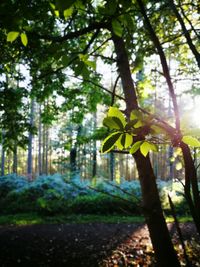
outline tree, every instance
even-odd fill
[[[131,67],[134,71],[141,70],[145,55],[159,54],[161,63],[173,104],[175,123],[175,128],[156,116],[148,116],[149,122],[142,125],[135,130],[136,138],[128,137],[128,144],[138,145],[143,148],[143,155],[139,150],[132,154],[136,162],[139,175],[143,198],[143,208],[158,263],[162,266],[180,266],[173,248],[163,215],[154,173],[148,153],[149,149],[156,148],[150,143],[145,141],[146,136],[150,133],[153,122],[169,135],[174,146],[181,146],[184,156],[186,175],[185,192],[188,197],[191,208],[198,207],[199,199],[196,175],[192,167],[192,159],[186,139],[182,139],[180,128],[180,120],[177,102],[166,59],[160,40],[165,34],[159,26],[157,12],[159,11],[161,15],[170,14],[168,9],[164,12],[165,0],[154,6],[154,2],[147,1],[148,10],[142,1],[138,0],[134,2],[121,0],[117,1],[101,1],[95,4],[90,1],[67,1],[59,0],[49,5],[49,1],[41,1],[40,8],[33,4],[33,9],[37,15],[30,28],[26,28],[30,13],[26,14],[26,4],[12,3],[4,3],[4,8],[11,5],[20,9],[19,13],[24,20],[16,25],[18,36],[22,28],[27,31],[29,45],[33,51],[35,46],[40,49],[36,41],[41,45],[44,64],[35,64],[38,69],[38,80],[44,80],[48,77],[53,77],[64,69],[71,69],[73,76],[83,80],[82,84],[86,89],[92,85],[105,90],[99,83],[99,77],[96,73],[95,61],[96,57],[100,58],[105,62],[117,65],[122,84],[126,108],[125,113],[127,122],[131,121],[132,110],[141,111],[139,105],[140,99],[132,79]],[[109,44],[117,58],[104,56],[104,47]],[[173,34],[173,38],[178,38],[174,34],[174,26],[173,21],[167,18],[168,32]],[[128,136],[125,132],[114,134],[118,139],[123,136],[123,141]],[[55,26],[57,20],[65,25],[64,30]],[[70,99],[77,101],[75,94],[81,91],[77,88]],[[4,27],[12,31],[11,27],[5,19]],[[189,192],[192,183],[194,203]],[[194,213],[198,227],[198,208]],[[61,94],[68,98],[70,93],[65,90]],[[92,92],[94,101],[96,97],[92,91],[88,90],[86,94]],[[153,18],[150,22],[149,14],[154,14]],[[114,96],[116,92],[107,91]],[[50,9],[54,16],[49,15]],[[155,30],[160,33],[158,37]],[[89,99],[87,94],[84,99]],[[137,56],[133,59],[133,53]],[[149,113],[143,110],[143,114]],[[154,21],[153,27],[151,21]]]

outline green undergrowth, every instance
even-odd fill
[[[141,216],[130,216],[108,215],[81,215],[73,214],[66,216],[67,215],[47,216],[42,216],[36,213],[21,213],[23,214],[5,215],[0,216],[0,225],[11,225],[20,226],[24,225],[43,224],[55,224],[59,223],[63,224],[70,223],[144,223],[144,218]],[[180,217],[178,222],[188,222],[192,221],[191,217]],[[168,217],[166,218],[167,222],[173,222],[173,218],[172,217]]]

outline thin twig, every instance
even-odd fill
[[[135,198],[139,203],[140,201],[139,197],[138,199],[134,194],[132,194],[125,190],[121,188],[121,187],[111,183],[108,181],[106,181],[106,183],[118,189],[122,192],[130,196]]]

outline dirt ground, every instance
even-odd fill
[[[64,224],[34,225],[17,227],[15,226],[0,226],[0,267],[13,267],[17,266],[32,267],[30,266],[39,267],[48,266],[57,267],[61,266],[70,267],[90,267],[103,266],[107,267],[138,266],[154,266],[153,261],[153,254],[146,226],[143,224],[121,224],[90,223],[86,224]],[[198,239],[193,223],[180,224],[184,234],[184,239],[193,242]],[[169,224],[169,229],[176,243],[177,239],[174,225]],[[193,260],[193,266],[199,266],[200,257],[197,252]]]

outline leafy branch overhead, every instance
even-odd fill
[[[142,155],[146,157],[150,151],[158,152],[158,146],[159,142],[155,143],[153,137],[165,133],[167,138],[167,132],[163,131],[164,130],[161,126],[157,125],[152,115],[144,115],[141,111],[137,110],[133,110],[130,115],[130,119],[126,119],[123,113],[116,107],[110,107],[107,116],[103,121],[103,125],[110,129],[109,130],[113,131],[106,137],[102,143],[101,150],[102,153],[107,153],[111,151],[115,147],[120,150],[128,149],[130,154],[133,154],[139,150],[142,154]],[[192,136],[184,136],[179,138],[179,140],[172,146],[179,146],[181,142],[182,142],[193,147],[200,147],[200,141]]]
[[[20,32],[12,31],[10,32],[8,32],[7,37],[7,42],[11,42],[11,43],[15,41],[18,37],[19,36],[20,36],[22,44],[25,46],[27,46],[28,42],[28,39],[26,33],[23,33],[23,31],[20,35]]]

